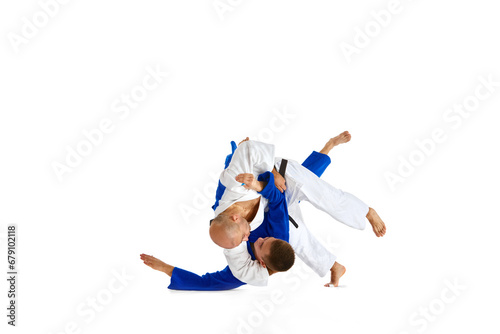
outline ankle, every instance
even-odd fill
[[[372,216],[373,218],[374,211],[370,206],[367,215],[366,213],[366,218],[371,221]]]

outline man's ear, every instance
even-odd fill
[[[266,266],[265,262],[261,259],[259,260],[258,260],[260,264],[263,268],[266,268]]]
[[[231,220],[234,222],[235,222],[239,219],[239,215],[235,214],[234,214],[230,216]]]

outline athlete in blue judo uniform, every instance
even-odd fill
[[[338,286],[340,278],[346,271],[345,267],[336,262],[336,256],[323,246],[309,231],[302,215],[300,202],[306,201],[335,220],[351,228],[364,230],[369,222],[378,238],[385,234],[386,228],[376,211],[355,195],[337,188],[322,179],[298,162],[291,159],[283,159],[275,156],[275,145],[247,139],[238,145],[229,164],[220,175],[219,179],[222,185],[226,187],[215,209],[215,216],[210,225],[209,234],[213,242],[222,248],[232,274],[240,280],[250,285],[263,286],[268,284],[269,274],[267,269],[252,260],[247,250],[246,242],[253,231],[258,228],[263,221],[267,200],[258,194],[252,186],[259,174],[272,170],[276,186],[285,192],[289,213],[295,228],[290,229],[289,243],[293,248],[296,255],[321,277],[325,276],[329,270],[332,278],[327,285]],[[331,149],[337,145],[348,142],[352,136],[346,131],[330,139],[319,153],[327,155]]]
[[[262,223],[259,227],[252,231],[246,244],[248,253],[250,254],[252,260],[259,260],[265,267],[266,263],[259,255],[259,251],[263,253],[264,244],[268,244],[273,238],[278,239],[288,242],[290,225],[287,205],[285,193],[280,192],[275,185],[273,173],[266,172],[258,176],[258,181],[266,183],[262,190],[257,192],[268,200],[268,210],[264,214],[264,218]],[[141,258],[146,264],[154,269],[167,273],[171,278],[171,282],[168,288],[175,290],[194,290],[207,291],[226,290],[233,289],[245,284],[234,276],[227,265],[223,270],[212,273],[208,273],[201,276],[180,268],[171,266],[149,255],[141,254]],[[327,155],[315,151],[301,164],[319,177],[320,177],[332,161]],[[220,199],[224,193],[225,188],[220,182],[216,194],[216,201],[212,209],[216,209]],[[227,156],[225,163],[225,169],[229,164],[236,147],[235,142],[231,142],[233,153]],[[292,258],[285,264],[285,268],[293,266],[293,250],[292,252]],[[270,269],[268,264],[269,275],[274,274],[276,270]]]

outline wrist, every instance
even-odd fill
[[[260,192],[265,188],[266,184],[264,181],[257,181],[256,189],[258,193],[259,192]]]
[[[165,264],[162,269],[163,269],[162,271],[166,274],[171,277],[173,272],[174,267],[168,264]]]

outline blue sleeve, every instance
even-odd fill
[[[247,283],[242,282],[233,276],[228,266],[226,266],[223,270],[212,273],[206,273],[203,277],[193,273],[176,267],[173,270],[170,284],[167,289],[178,290],[212,291],[228,290],[234,289]]]
[[[312,172],[319,177],[321,177],[321,176],[328,166],[330,165],[331,161],[330,157],[328,155],[313,151],[309,157],[302,163],[302,167],[303,166],[308,169]]]
[[[263,190],[259,193],[264,197],[268,199],[268,210],[266,213],[266,219],[269,223],[267,227],[269,235],[288,242],[289,240],[289,218],[285,194],[280,192],[276,187],[274,183],[274,176],[270,171],[259,175],[258,180],[261,181],[267,182],[267,184]]]
[[[279,191],[276,187],[274,183],[274,175],[270,172],[266,172],[258,176],[258,181],[268,182],[267,183],[263,190],[259,192],[264,198],[268,199],[269,203],[268,203],[270,210],[272,204],[279,205],[285,200],[284,194]]]
[[[218,182],[218,186],[216,192],[216,199],[215,204],[211,208],[215,211],[219,204],[219,202],[223,195],[226,188],[219,180]],[[231,145],[232,153],[226,156],[225,165],[224,170],[228,167],[234,153],[237,148],[237,146],[235,142],[231,140]]]

